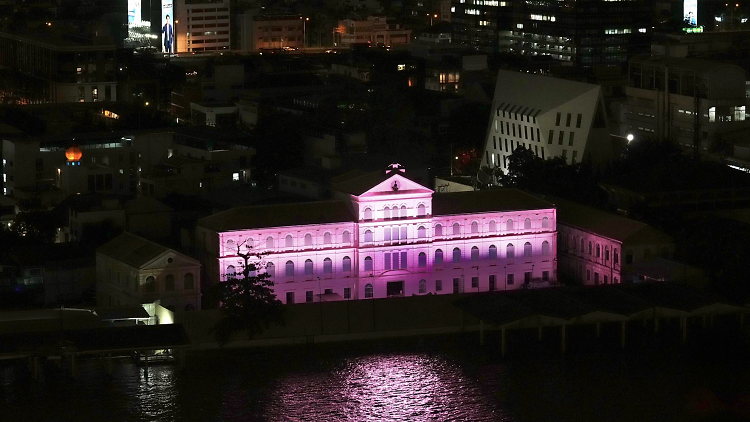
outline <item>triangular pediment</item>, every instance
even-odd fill
[[[432,190],[417,183],[409,179],[401,172],[393,172],[382,181],[358,196],[361,197],[388,195],[413,194],[417,193],[432,194]]]
[[[145,270],[152,269],[159,269],[176,268],[196,266],[200,266],[200,263],[196,260],[173,250],[169,249],[163,253],[143,265],[141,269]]]

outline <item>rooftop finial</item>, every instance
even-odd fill
[[[389,174],[395,170],[396,170],[402,173],[406,173],[404,168],[401,164],[395,163],[393,163],[386,167],[386,174]]]

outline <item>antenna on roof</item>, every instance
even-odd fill
[[[403,166],[397,163],[393,163],[386,167],[386,174],[390,174],[392,172],[396,170],[402,173],[405,173],[405,170]]]

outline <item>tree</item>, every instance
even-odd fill
[[[263,255],[252,251],[251,247],[242,242],[237,245],[237,254],[241,259],[240,265],[242,270],[240,274],[226,274],[227,280],[211,287],[209,295],[214,305],[221,309],[222,318],[211,330],[221,344],[226,344],[234,333],[245,331],[249,339],[266,329],[272,324],[284,325],[282,302],[277,299],[272,289],[274,283],[270,279],[270,275],[265,271],[259,273],[258,269],[265,268]],[[242,251],[243,245],[247,251]]]

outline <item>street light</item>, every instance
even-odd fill
[[[309,17],[304,17],[304,18],[300,16],[300,19],[303,20],[303,48],[307,47],[306,46],[306,22],[309,21]]]

